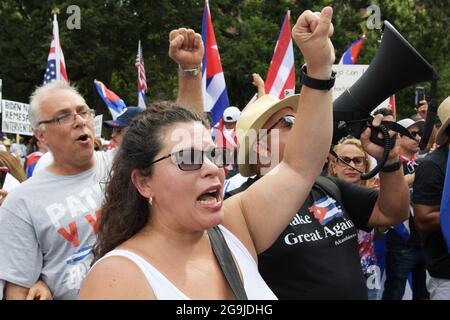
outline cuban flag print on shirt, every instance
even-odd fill
[[[204,98],[204,112],[211,112],[211,127],[213,127],[221,118],[225,109],[229,106],[229,102],[228,97],[225,80],[221,64],[220,57],[210,13],[208,0],[206,1],[204,11],[202,25],[202,39],[204,44],[205,50],[202,62],[202,82]]]
[[[290,17],[290,11],[288,11],[284,20],[277,42],[272,60],[269,69],[265,83],[265,91],[270,94],[281,99],[285,98],[287,96],[295,93],[295,81],[294,58],[293,46],[291,34]]]
[[[320,223],[322,225],[326,224],[335,218],[342,217],[343,213],[341,209],[336,205],[336,201],[332,198],[327,195],[315,201],[313,205],[308,209]]]
[[[50,82],[53,80],[62,80],[68,83],[68,78],[66,70],[65,62],[63,53],[60,45],[59,34],[59,29],[56,14],[54,14],[53,25],[53,31],[51,44],[47,61],[47,65],[46,70],[44,77],[43,83],[45,84]]]
[[[119,96],[109,89],[100,81],[94,79],[94,83],[99,94],[107,106],[112,116],[113,120],[116,120],[118,116],[119,116],[127,110],[127,107],[125,103]]]

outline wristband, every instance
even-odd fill
[[[333,71],[332,72],[330,79],[326,80],[321,80],[312,78],[307,75],[307,68],[306,64],[304,65],[303,65],[301,69],[301,73],[300,82],[304,85],[310,88],[320,90],[329,90],[334,86],[336,73],[337,72]]]
[[[200,72],[201,74],[202,66],[202,65],[199,66],[195,68],[191,68],[185,69],[180,65],[179,64],[179,68],[183,75],[186,76],[192,77],[197,76]]]
[[[398,161],[394,163],[383,167],[380,171],[385,173],[394,172],[398,170],[402,167],[402,165],[400,161]]]

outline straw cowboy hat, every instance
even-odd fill
[[[439,118],[442,123],[442,125],[439,129],[437,133],[436,139],[436,143],[440,145],[444,145],[449,142],[448,141],[449,137],[447,132],[446,131],[450,124],[450,96],[449,96],[441,103],[438,109],[438,114]]]
[[[299,94],[292,95],[282,100],[280,100],[272,95],[266,94],[245,107],[238,120],[236,126],[237,130],[236,132],[239,146],[238,149],[238,157],[239,173],[243,176],[248,177],[256,174],[257,173],[251,165],[249,159],[249,152],[256,140],[259,131],[271,116],[283,108],[290,107],[296,112],[298,104]]]

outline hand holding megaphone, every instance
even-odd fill
[[[334,47],[330,39],[333,34],[334,28],[332,23],[333,9],[330,7],[326,7],[319,13],[314,13],[309,10],[303,12],[298,19],[292,30],[292,35],[293,39],[301,51],[308,66],[308,76],[318,79],[326,80],[330,78],[332,64],[334,63],[335,59]]]
[[[383,117],[381,114],[375,116],[372,122],[372,127],[367,127],[362,133],[360,137],[361,142],[363,147],[367,153],[377,160],[378,163],[382,161],[385,149],[384,145],[380,145],[379,143],[373,142],[374,138],[370,139],[375,132],[379,140],[384,139],[383,134],[374,128],[379,128],[382,123]],[[396,132],[394,135],[390,135],[390,138],[393,142],[385,163],[385,165],[389,165],[395,163],[399,161],[399,150],[400,146],[399,143],[399,139],[395,139]],[[376,130],[374,133],[371,131]]]

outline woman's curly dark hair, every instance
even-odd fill
[[[101,214],[97,241],[94,248],[95,261],[99,259],[122,243],[129,239],[145,226],[149,219],[150,211],[148,200],[140,194],[132,182],[131,177],[133,169],[139,169],[144,176],[152,175],[153,168],[150,164],[162,148],[164,129],[176,123],[185,123],[196,121],[204,122],[201,116],[194,112],[181,107],[173,102],[164,101],[154,103],[135,119],[126,133],[113,162],[111,173],[107,182],[105,199],[101,209]]]

